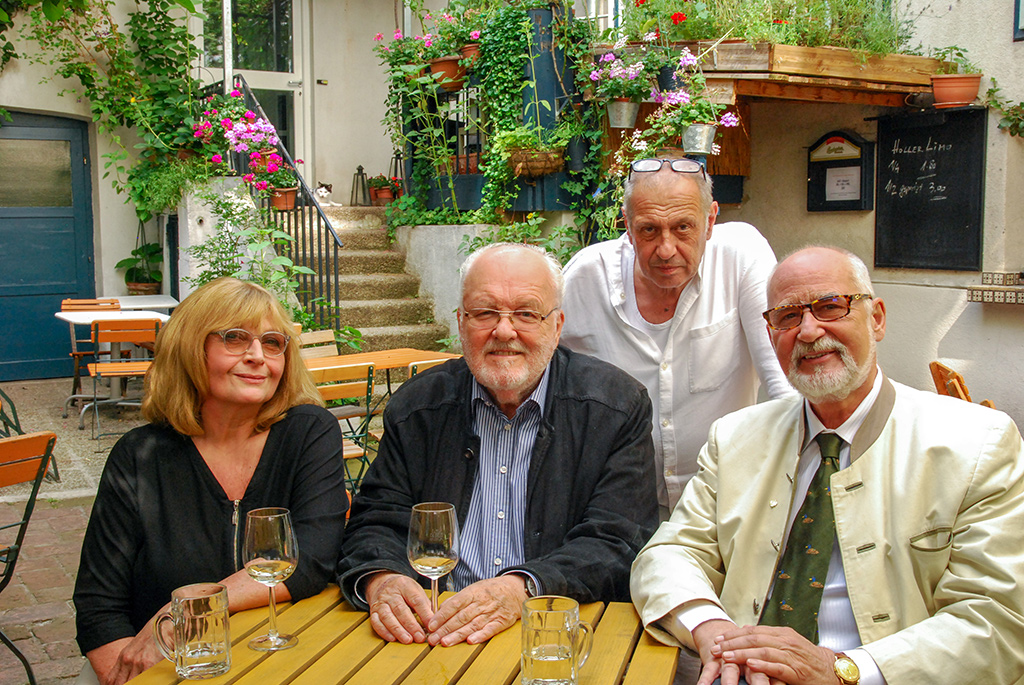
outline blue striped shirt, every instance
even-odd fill
[[[458,591],[478,580],[495,577],[503,569],[524,563],[524,523],[528,476],[532,451],[541,424],[549,370],[545,370],[536,389],[517,409],[514,418],[508,419],[495,404],[485,389],[474,380],[471,400],[474,414],[474,431],[480,438],[480,458],[469,509],[460,538],[460,561],[452,573],[449,588]]]

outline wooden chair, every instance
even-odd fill
[[[92,407],[94,417],[93,428],[93,437],[97,439],[106,435],[101,431],[99,415],[99,406],[103,404],[127,404],[140,405],[140,400],[126,400],[119,390],[126,379],[145,375],[151,363],[149,360],[115,360],[108,362],[100,362],[88,365],[89,374],[93,377],[93,388],[92,401],[83,407],[80,417],[79,429],[84,429],[84,412]],[[96,320],[92,325],[92,341],[97,350],[103,343],[111,346],[112,357],[116,356],[121,345],[125,343],[139,345],[154,344],[161,326],[160,319]],[[98,396],[99,379],[108,378],[111,383],[111,394],[103,399]]]
[[[319,330],[317,331],[308,331],[303,333],[299,336],[300,352],[300,357],[304,359],[320,358],[340,355],[334,332],[333,330]]]
[[[954,397],[968,402],[972,401],[965,382],[962,375],[937,361],[933,361],[928,365],[938,394]],[[994,404],[987,399],[980,402],[982,406],[994,408]]]
[[[449,358],[443,358],[441,359],[436,359],[410,363],[407,368],[409,379],[421,372],[433,367],[449,361]]]
[[[32,487],[20,520],[0,526],[0,595],[13,579],[17,560],[23,547],[25,536],[43,478],[47,472],[56,438],[54,432],[39,432],[0,439],[0,488],[31,482]],[[27,659],[13,642],[0,629],[0,639],[21,662],[27,674],[30,685],[36,685],[34,674]]]
[[[355,493],[371,461],[370,453],[376,454],[376,449],[371,445],[379,438],[369,432],[369,423],[372,413],[365,408],[372,406],[375,368],[371,363],[342,365],[329,368],[312,370],[311,373],[325,402],[342,399],[355,399],[364,402],[363,406],[348,405],[328,408],[339,420],[339,427],[342,431],[344,444],[343,457],[346,461],[346,486]],[[350,460],[359,465],[354,475]]]
[[[14,437],[25,434],[20,422],[15,404],[11,398],[0,389],[0,438]],[[49,468],[46,475],[47,480],[53,482],[60,482],[60,476],[55,457],[51,456]]]
[[[83,365],[84,358],[89,357],[96,358],[100,355],[106,355],[110,353],[102,351],[98,353],[92,345],[91,337],[82,339],[77,338],[74,323],[69,323],[72,350],[71,355],[74,361],[72,397],[81,391],[81,369]],[[99,299],[68,299],[62,300],[61,311],[120,311],[121,307],[119,301],[113,298]],[[66,407],[63,416],[67,417]]]

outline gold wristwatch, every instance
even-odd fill
[[[836,654],[836,656],[833,666],[834,672],[843,685],[858,685],[860,678],[860,672],[858,667],[854,661],[842,652]]]

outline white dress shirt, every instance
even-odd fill
[[[635,326],[634,251],[627,235],[582,249],[565,267],[566,291],[563,307],[566,317],[560,343],[575,351],[590,354],[623,368],[647,388],[653,407],[653,437],[657,461],[659,505],[669,512],[678,500],[686,483],[697,471],[697,457],[713,422],[726,414],[756,402],[759,377],[772,399],[792,393],[771,347],[762,313],[766,308],[766,281],[777,260],[769,244],[753,226],[738,221],[715,225],[696,275],[682,291],[663,344],[657,341],[666,325]]]

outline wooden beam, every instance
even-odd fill
[[[776,99],[844,104],[869,105],[891,107],[902,107],[907,93],[895,92],[874,92],[826,86],[744,79],[735,81],[734,89],[736,96],[760,97]]]

